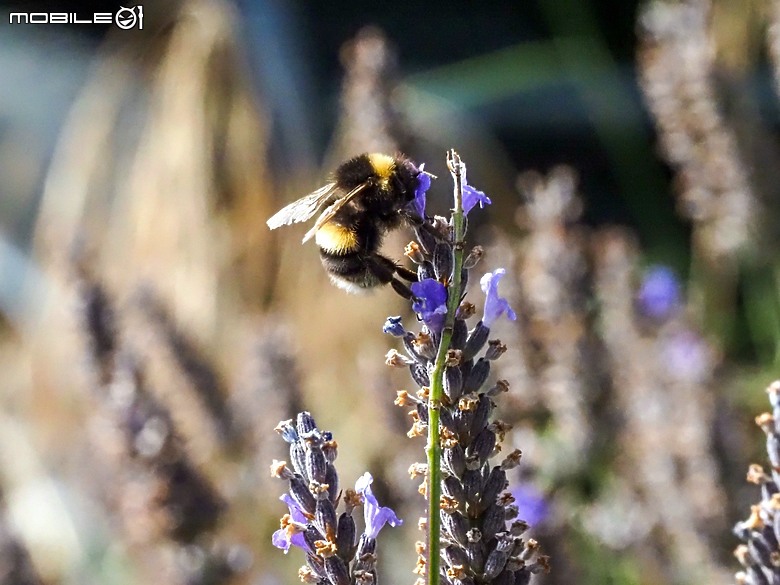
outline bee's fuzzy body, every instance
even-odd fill
[[[415,277],[410,271],[398,267],[394,262],[378,253],[383,237],[387,232],[400,226],[407,220],[406,208],[414,198],[420,172],[411,161],[403,157],[372,153],[357,156],[340,165],[335,172],[331,183],[321,190],[320,199],[331,204],[333,211],[326,210],[327,219],[321,222],[314,232],[315,241],[320,250],[322,264],[334,284],[350,292],[359,292],[391,282],[396,291],[407,297],[412,293],[394,277],[401,270],[407,279]],[[269,223],[272,228],[295,221],[294,212],[307,197],[280,211]],[[306,196],[313,199],[320,191]],[[307,215],[312,209],[305,206]]]

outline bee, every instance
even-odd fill
[[[283,208],[266,221],[271,230],[284,225],[307,221],[324,207],[324,210],[304,237],[304,243],[313,237],[319,249],[322,263],[333,284],[349,292],[356,293],[389,283],[395,291],[406,299],[412,298],[411,289],[397,277],[413,282],[418,275],[377,252],[386,233],[408,223],[420,223],[420,218],[407,206],[415,197],[421,171],[408,158],[377,153],[366,153],[352,158],[339,166],[327,184]]]

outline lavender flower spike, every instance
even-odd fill
[[[447,291],[443,284],[432,278],[428,278],[411,284],[411,289],[416,299],[412,305],[413,310],[417,313],[430,330],[436,333],[440,333],[443,327],[447,309]]]
[[[505,275],[506,270],[501,267],[490,273],[486,273],[480,280],[481,287],[486,296],[484,311],[482,322],[487,327],[491,327],[493,322],[504,313],[506,313],[507,318],[513,321],[516,320],[516,313],[509,305],[508,301],[498,295],[498,285],[500,280]]]
[[[355,486],[355,490],[364,497],[365,534],[369,537],[375,539],[382,528],[387,523],[394,527],[398,526],[402,524],[402,520],[398,518],[393,510],[388,507],[380,507],[376,498],[372,492],[370,487],[373,480],[371,473],[367,472],[357,480]]]

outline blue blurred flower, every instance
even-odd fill
[[[534,526],[545,520],[549,514],[549,504],[544,497],[543,493],[530,483],[520,483],[509,490],[515,500],[515,504],[518,509],[518,518],[527,522],[530,526]]]
[[[667,319],[679,308],[681,301],[680,283],[674,271],[667,266],[652,266],[645,274],[637,295],[637,305],[639,312],[643,315],[654,319],[663,320]]]
[[[464,213],[468,214],[478,203],[481,209],[493,202],[489,199],[484,192],[480,191],[469,185],[464,182],[463,187],[463,202],[462,202]]]
[[[415,190],[415,197],[412,203],[419,216],[425,218],[426,199],[426,194],[431,185],[431,175],[425,172],[424,169],[425,164],[424,163],[419,166],[419,173],[417,177],[417,187]]]
[[[509,305],[508,301],[498,295],[498,285],[500,280],[505,275],[506,270],[501,267],[490,273],[486,273],[480,280],[481,287],[486,296],[482,321],[485,326],[489,328],[495,320],[503,314],[506,313],[507,318],[514,321],[516,318],[516,313]]]
[[[372,492],[370,487],[373,480],[371,473],[367,472],[358,479],[355,485],[355,490],[363,496],[365,528],[365,534],[375,540],[379,532],[387,522],[394,527],[398,526],[402,524],[402,520],[397,517],[394,511],[387,507],[381,507]]]
[[[288,526],[281,528],[273,533],[272,538],[272,544],[276,547],[282,549],[287,554],[292,544],[306,551],[310,551],[302,532],[296,532],[292,526]],[[279,498],[287,504],[292,521],[304,525],[307,521],[305,514],[297,503],[289,494],[285,493]]]
[[[415,298],[412,305],[413,310],[416,312],[431,331],[438,333],[442,330],[447,310],[447,291],[443,284],[432,278],[428,278],[418,282],[412,283],[410,287]]]

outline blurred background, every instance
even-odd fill
[[[143,3],[143,28],[121,29],[113,24],[9,24],[10,12],[115,12],[118,3],[0,1],[0,545],[0,584],[294,583],[303,556],[274,549],[269,539],[284,511],[282,483],[267,476],[271,459],[288,457],[273,426],[305,408],[339,440],[341,484],[348,486],[368,468],[376,479],[376,492],[407,521],[380,538],[380,576],[411,583],[417,520],[425,507],[405,469],[424,456],[422,439],[407,440],[408,416],[392,404],[397,389],[414,389],[407,373],[385,367],[383,354],[398,342],[380,331],[386,316],[401,314],[412,324],[410,308],[389,290],[349,297],[329,284],[313,245],[299,247],[302,227],[268,231],[264,221],[278,209],[319,186],[338,163],[363,151],[403,152],[439,177],[428,196],[433,212],[446,214],[451,194],[444,152],[455,147],[467,163],[469,182],[488,193],[494,205],[470,218],[470,241],[487,249],[479,271],[507,267],[506,291],[520,318],[494,332],[510,349],[493,370],[512,387],[499,401],[499,417],[515,425],[505,448],[525,453],[509,487],[554,567],[539,583],[689,584],[734,582],[733,525],[747,516],[760,491],[743,480],[750,461],[765,463],[764,435],[752,420],[769,407],[763,389],[779,375],[780,333],[778,89],[780,85],[780,2],[751,0],[457,2],[399,3],[194,0]],[[410,233],[397,233],[385,242],[386,255],[399,259]]]

